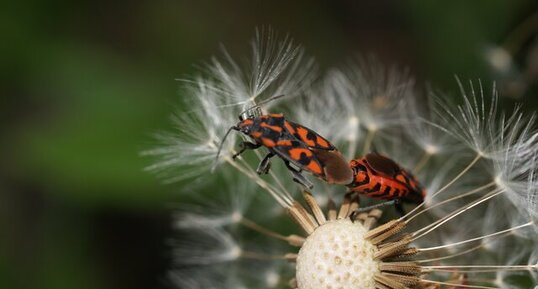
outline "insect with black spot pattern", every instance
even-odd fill
[[[404,213],[401,201],[419,204],[423,202],[426,194],[424,189],[410,172],[400,166],[393,160],[377,153],[370,153],[361,158],[355,159],[350,162],[350,167],[353,171],[353,181],[347,185],[350,192],[355,192],[368,197],[394,201],[397,210],[402,216]]]
[[[254,142],[243,141],[240,145],[240,150],[233,155],[234,159],[248,149],[267,148],[269,152],[260,163],[257,169],[257,174],[267,174],[270,168],[270,159],[275,156],[281,158],[293,175],[293,180],[309,189],[312,185],[300,172],[307,171],[329,183],[346,185],[353,181],[353,173],[343,156],[329,141],[312,130],[299,124],[286,120],[282,114],[262,114],[258,106],[257,109],[251,109],[239,116],[239,122],[230,128],[224,137],[217,155],[218,159],[223,142],[232,130],[238,131],[252,138]]]

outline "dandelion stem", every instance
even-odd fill
[[[368,129],[364,145],[362,152],[362,156],[366,155],[370,150],[371,145],[375,136],[377,130],[373,129]]]
[[[283,235],[263,227],[250,220],[243,217],[242,217],[240,221],[241,224],[251,229],[260,233],[279,240],[285,241],[289,243],[293,243],[299,241],[301,241],[299,236],[294,235],[290,236],[285,236]]]
[[[428,280],[422,279],[421,282],[431,283],[435,284],[451,286],[454,286],[454,288],[468,288],[487,289],[499,289],[501,288],[495,287],[484,286],[474,285],[467,285],[455,283],[451,283],[438,281]]]
[[[435,204],[435,205],[430,206],[410,217],[407,221],[408,222],[425,212],[449,202],[466,197],[467,196],[474,194],[483,190],[491,186],[495,185],[495,182],[491,182],[487,184],[477,188],[465,193],[459,194],[456,196],[443,201]]]
[[[468,273],[477,272],[487,272],[510,271],[521,271],[536,270],[538,265],[440,265],[436,266],[422,266],[423,270],[442,272],[454,272],[455,269],[458,272],[464,272]]]
[[[434,258],[420,260],[416,260],[415,262],[420,263],[428,263],[443,260],[449,259],[466,254],[484,247],[486,243],[489,243],[501,238],[509,235],[509,233],[505,233],[504,235],[501,235],[496,238],[491,239],[481,243],[477,246],[471,248],[464,251],[445,256]]]
[[[291,207],[292,201],[285,196],[283,196],[273,189],[271,185],[263,180],[254,172],[249,171],[249,167],[246,168],[240,165],[226,156],[225,160],[231,165],[243,173],[247,176],[255,180],[257,184],[268,192],[282,207],[287,208]]]
[[[282,190],[284,194],[285,194],[287,198],[291,199],[293,198],[292,196],[286,188],[282,183],[280,179],[278,178],[274,172],[271,169],[269,173],[274,180],[277,184]]]
[[[413,169],[413,173],[416,174],[425,166],[430,159],[432,155],[430,152],[426,151],[425,151],[418,163],[417,163]]]
[[[284,236],[280,234],[265,228],[261,226],[250,220],[243,217],[240,221],[241,224],[249,228],[259,232],[266,235],[277,239],[286,241],[287,240],[286,236]]]
[[[455,177],[448,183],[443,187],[432,195],[432,197],[434,197],[439,194],[445,190],[458,180],[468,171],[482,158],[482,155],[481,154],[477,154],[475,158]]]
[[[347,157],[352,159],[354,158],[357,144],[357,138],[353,138],[353,139],[349,141],[348,148],[348,150]]]
[[[413,233],[412,236],[417,236],[412,239],[412,242],[426,235],[442,225],[447,222],[466,211],[492,198],[504,192],[503,188],[492,192],[472,203],[456,210],[446,216],[431,224]],[[420,233],[426,230],[427,231],[421,234]]]
[[[417,249],[420,251],[429,251],[434,250],[451,247],[460,245],[480,240],[487,238],[492,237],[514,231],[515,230],[529,226],[533,224],[533,222],[529,222],[524,224],[504,230],[500,231],[490,234],[470,239],[462,241],[444,245],[431,247],[427,248],[423,248]]]
[[[431,196],[432,198],[439,194],[445,190],[449,187],[465,174],[476,162],[482,158],[482,154],[477,154],[475,158],[455,177],[450,181],[443,187]],[[423,202],[420,204],[408,213],[399,219],[405,219],[424,206],[426,204]]]
[[[352,159],[355,157],[356,149],[357,151],[358,134],[360,130],[359,123],[359,118],[356,116],[352,116],[349,120],[349,124],[350,134],[348,140],[348,152],[347,157]]]
[[[248,251],[242,251],[241,253],[241,257],[250,259],[263,260],[285,260],[287,256],[283,255],[272,255],[254,252]]]

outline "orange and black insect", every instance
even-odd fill
[[[326,139],[310,129],[285,119],[283,114],[268,114],[262,115],[260,110],[257,110],[258,114],[240,115],[238,123],[230,128],[224,137],[223,142],[231,130],[236,130],[252,138],[255,142],[241,142],[239,151],[233,155],[234,159],[248,149],[256,149],[263,146],[267,148],[269,152],[260,163],[257,169],[257,174],[267,174],[270,168],[270,159],[275,155],[281,158],[292,173],[295,181],[310,189],[313,185],[300,173],[305,170],[330,183],[341,184],[349,184],[353,179],[353,174],[342,154]]]
[[[348,186],[350,192],[355,192],[373,198],[389,200],[394,200],[399,213],[403,215],[403,209],[399,201],[409,202],[418,204],[422,203],[425,197],[425,191],[412,174],[398,165],[397,163],[390,159],[377,153],[370,153],[362,158],[352,160],[349,165],[353,171],[353,180]]]

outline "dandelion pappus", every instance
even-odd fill
[[[294,177],[294,181],[308,188],[312,188],[312,184],[300,173],[304,170],[330,183],[339,184],[349,184],[353,179],[353,173],[343,156],[329,141],[312,130],[308,128],[285,119],[283,114],[262,114],[258,107],[258,109],[239,116],[239,122],[230,128],[224,137],[222,143],[231,130],[236,130],[252,138],[254,142],[245,141],[240,144],[240,150],[233,155],[234,159],[248,149],[266,148],[270,151],[262,160],[257,169],[257,174],[267,174],[270,168],[270,159],[276,155],[281,158]]]
[[[355,192],[368,197],[394,201],[398,212],[403,215],[403,209],[400,201],[409,202],[419,204],[424,200],[426,192],[411,173],[401,167],[394,161],[377,153],[369,153],[362,158],[352,160],[349,165],[353,172],[353,181],[347,185],[350,192]]]

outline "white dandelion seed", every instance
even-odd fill
[[[224,102],[222,97],[211,88],[211,82],[204,79],[199,79],[196,86],[186,86],[185,106],[189,109],[176,113],[172,119],[175,131],[156,134],[156,139],[161,145],[157,148],[144,151],[143,155],[156,157],[157,161],[145,169],[161,174],[167,181],[172,182],[200,176],[214,160],[221,140],[221,131],[226,131],[234,119],[233,115],[220,108]],[[231,142],[226,144],[225,150],[231,150],[233,146]]]
[[[252,55],[243,65],[236,61],[225,50],[223,59],[214,58],[211,64],[207,65],[203,74],[193,80],[186,80],[185,109],[177,113],[173,120],[176,127],[176,132],[157,134],[156,139],[162,145],[154,149],[145,151],[143,155],[155,157],[159,160],[145,169],[163,175],[169,183],[199,176],[206,171],[208,164],[214,161],[226,131],[235,124],[240,113],[262,101],[282,94],[288,99],[300,94],[304,90],[308,88],[315,77],[315,66],[312,59],[306,59],[301,48],[293,43],[289,37],[280,38],[272,30],[257,32],[252,44]],[[226,155],[233,150],[234,142],[230,140],[223,143],[222,154]],[[283,190],[282,186],[272,189],[269,184],[261,184],[270,191]],[[248,167],[236,163],[233,165],[244,171],[249,171]],[[264,109],[270,108],[276,101],[271,101],[264,104]],[[218,159],[219,163],[230,161],[230,157]],[[264,183],[260,179],[257,183]]]
[[[437,100],[439,104],[436,108],[436,112],[439,120],[435,125],[446,132],[457,138],[469,148],[475,151],[478,157],[495,159],[499,155],[510,149],[513,144],[513,136],[532,126],[526,126],[525,122],[521,120],[522,115],[516,107],[512,115],[508,116],[498,113],[498,94],[494,84],[488,96],[484,91],[483,85],[480,81],[476,89],[474,82],[469,82],[469,93],[458,78],[463,105],[453,105],[446,100],[438,97]],[[534,117],[528,119],[533,121]]]
[[[264,29],[256,32],[256,38],[251,42],[252,56],[241,63],[233,58],[223,49],[224,59],[214,58],[206,68],[208,74],[215,82],[211,88],[215,90],[229,101],[228,105],[235,104],[242,104],[249,107],[262,99],[283,94],[289,97],[295,96],[308,87],[315,77],[315,67],[313,59],[306,58],[302,49],[293,43],[290,37],[281,38],[273,31],[269,29]]]
[[[211,265],[217,263],[221,263],[230,262],[238,259],[241,255],[242,250],[230,234],[221,228],[215,227],[211,228],[205,227],[200,228],[189,229],[188,232],[179,230],[178,232],[182,237],[173,243],[174,250],[172,255],[177,256],[181,256],[181,258],[174,258],[178,265]]]
[[[538,173],[536,170],[529,174],[529,179],[527,187],[527,189],[526,206],[527,210],[535,221],[538,222]]]
[[[462,150],[459,143],[455,141],[453,137],[438,127],[431,124],[440,123],[439,116],[435,113],[435,99],[440,97],[429,88],[428,90],[423,96],[416,92],[413,97],[408,97],[405,102],[401,102],[399,109],[402,124],[405,128],[404,132],[409,136],[409,142],[414,143],[422,150],[422,154],[418,160],[412,160],[415,164],[413,171],[417,173],[427,166],[431,158],[437,155],[458,152]]]
[[[293,106],[292,111],[298,123],[306,124],[321,135],[331,140],[331,142],[339,147],[349,147],[348,157],[353,157],[361,135],[360,121],[357,112],[351,104],[347,102],[345,98],[341,97],[334,97],[338,88],[334,80],[341,72],[331,71],[307,92],[305,96],[300,98],[300,102]],[[336,113],[339,117],[334,117]]]
[[[402,119],[398,115],[398,106],[403,105],[400,103],[412,96],[412,90],[414,81],[405,70],[401,71],[394,67],[386,69],[377,59],[373,57],[363,58],[359,57],[355,62],[351,62],[347,67],[340,72],[336,72],[332,73],[331,78],[334,83],[335,95],[346,109],[351,109],[354,111],[347,117],[353,122],[358,122],[365,131],[365,137],[362,151],[357,151],[362,155],[370,151],[371,146],[377,132],[385,128],[399,123]]]
[[[255,195],[255,184],[248,182],[242,182],[240,177],[235,176],[228,173],[225,177],[229,179],[237,179],[226,190],[200,196],[196,190],[190,194],[191,200],[187,203],[183,203],[174,208],[176,212],[174,226],[178,228],[203,227],[219,227],[237,224],[241,222],[253,199],[256,198],[259,203],[262,199]]]

